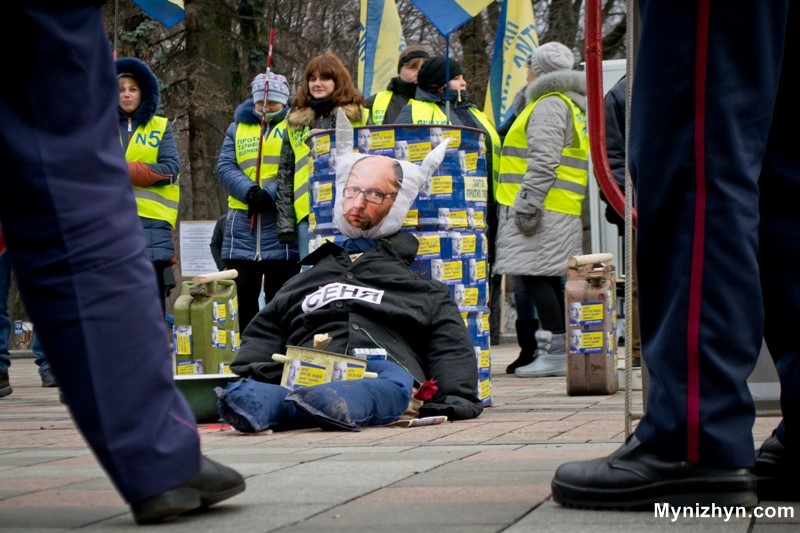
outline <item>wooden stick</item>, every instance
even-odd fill
[[[613,254],[609,253],[599,253],[595,254],[591,254],[575,256],[570,257],[568,261],[568,268],[576,268],[579,266],[598,263],[605,263],[610,262],[613,258]]]
[[[217,272],[214,272],[198,276],[193,277],[192,280],[194,283],[199,284],[207,283],[211,281],[220,280],[230,280],[235,279],[238,275],[238,271],[234,269],[230,269]]]

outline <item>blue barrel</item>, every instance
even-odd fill
[[[387,156],[419,164],[444,137],[450,140],[444,160],[433,176],[429,190],[422,191],[411,207],[402,228],[415,235],[419,241],[419,252],[411,268],[422,279],[436,279],[446,284],[458,306],[473,341],[479,373],[479,390],[482,403],[486,406],[492,405],[491,392],[488,274],[488,243],[486,230],[488,189],[490,185],[485,158],[486,141],[482,130],[457,126],[390,125],[355,128],[354,141],[356,152]],[[309,218],[309,250],[313,251],[327,240],[339,243],[346,239],[333,226],[333,211],[335,191],[335,134],[331,129],[310,136],[312,167],[309,179],[311,210]]]

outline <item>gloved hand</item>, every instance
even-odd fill
[[[541,215],[542,207],[536,204],[532,194],[523,188],[517,195],[514,203],[515,219],[515,223],[520,232],[526,236],[532,236],[536,231]]]
[[[261,212],[267,211],[273,204],[272,198],[266,190],[254,185],[247,193],[248,217]]]

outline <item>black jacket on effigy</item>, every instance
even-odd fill
[[[417,279],[409,266],[416,256],[418,243],[413,235],[402,231],[379,241],[377,245],[352,262],[347,251],[332,243],[325,243],[302,262],[315,264],[287,281],[271,302],[260,311],[243,333],[241,350],[230,367],[237,375],[271,383],[279,383],[283,365],[271,359],[273,353],[286,353],[286,345],[313,347],[314,334],[327,333],[332,339],[327,351],[352,355],[352,348],[384,348],[391,359],[407,369],[419,384],[434,377],[439,387],[437,395],[422,406],[420,416],[446,415],[452,420],[475,418],[483,411],[477,392],[478,380],[477,365],[471,340],[462,318],[445,285],[437,281]]]

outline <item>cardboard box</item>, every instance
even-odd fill
[[[286,346],[286,355],[280,354],[273,354],[273,360],[285,362],[280,385],[291,390],[303,387],[313,386],[333,381],[356,380],[366,377],[375,377],[370,373],[366,372],[367,360],[326,351],[315,349],[293,346]]]

